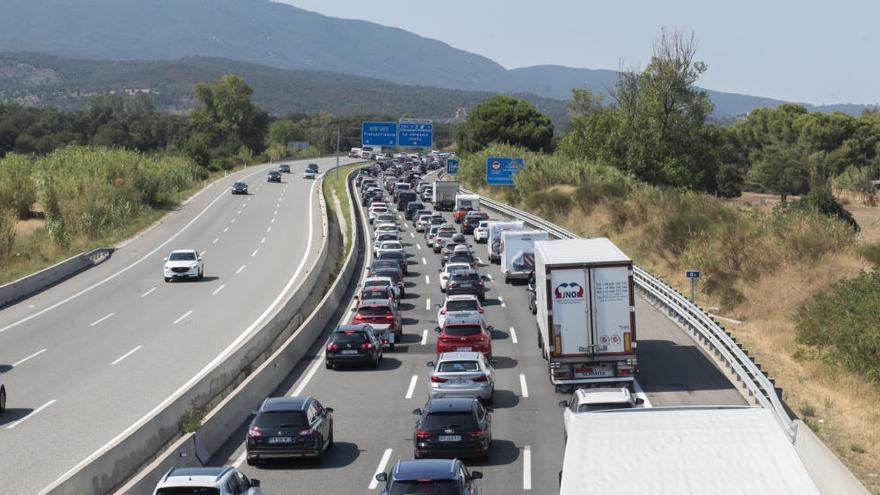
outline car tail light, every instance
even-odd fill
[[[633,370],[631,369],[623,369],[623,368],[618,370],[618,376],[632,376],[633,374]]]
[[[434,383],[444,383],[448,381],[448,379],[437,376],[431,376],[431,382]]]
[[[458,284],[459,283],[450,281],[449,283],[448,281],[448,286],[451,287],[457,287]]]
[[[426,439],[430,437],[430,433],[429,431],[421,430],[417,430],[415,434],[416,434],[416,438],[422,439]]]
[[[262,438],[263,434],[260,428],[255,426],[248,429],[248,438]]]
[[[302,429],[304,430],[300,430],[298,433],[299,436],[309,436],[312,434],[312,430],[310,429]]]
[[[365,350],[369,350],[373,349],[373,344],[369,342],[361,344],[361,348]]]
[[[485,375],[482,375],[472,378],[472,381],[477,382],[486,382],[488,381],[488,377]]]
[[[357,313],[354,318],[354,321],[363,321],[364,318],[362,314],[358,313]]]
[[[339,346],[335,343],[329,343],[327,346],[327,351],[334,351],[338,350]]]
[[[571,376],[571,372],[567,370],[557,370],[553,373],[556,378],[570,378]]]
[[[384,318],[386,319],[384,320],[394,320],[394,316],[391,314],[386,314]]]
[[[483,286],[483,282],[482,281],[478,281],[476,282],[478,286],[482,287]]]
[[[466,435],[479,438],[483,438],[487,436],[487,432],[482,430],[477,430],[475,431],[471,431],[466,433]]]

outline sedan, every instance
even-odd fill
[[[431,398],[423,409],[415,409],[412,413],[418,417],[413,437],[414,451],[414,458],[432,457],[455,458],[470,457],[487,458],[492,441],[491,430],[491,415],[488,409],[475,398],[449,398],[435,399]]]
[[[403,334],[402,318],[395,305],[388,303],[384,303],[373,301],[367,303],[362,301],[359,305],[353,318],[352,324],[361,324],[365,323],[369,324],[379,331],[386,330],[388,334],[394,333],[397,342]]]
[[[291,171],[290,165],[288,164],[283,164],[279,165],[279,172],[284,173],[290,173]]]
[[[399,287],[391,277],[379,277],[370,275],[365,279],[362,286],[362,290],[367,290],[373,288],[385,287],[390,288],[394,295],[394,299],[399,301],[400,297]],[[395,266],[394,270],[399,272]]]
[[[281,175],[278,171],[274,170],[271,171],[267,173],[267,182],[275,182],[280,183],[282,182]]]
[[[488,238],[488,224],[491,220],[481,220],[477,227],[475,228],[473,233],[474,241],[478,243],[483,243],[487,242]]]
[[[455,397],[471,397],[480,399],[488,403],[492,403],[495,383],[495,372],[488,360],[480,352],[452,352],[440,354],[436,362],[428,362],[427,365],[432,368],[430,398]]]
[[[404,275],[408,275],[408,262],[406,254],[402,250],[384,250],[386,251],[379,250],[376,255],[377,260],[393,260],[397,262],[401,271]]]
[[[306,169],[303,174],[303,178],[306,179],[315,179],[317,175],[316,171],[311,169]]]
[[[447,314],[452,315],[460,313],[472,313],[484,314],[484,309],[476,296],[470,295],[457,295],[453,296],[447,296],[443,304],[438,306],[437,318],[438,326],[442,328],[445,324]]]
[[[397,252],[401,254],[405,258],[405,253],[403,244],[398,240],[390,240],[386,241],[383,241],[376,250],[376,254],[377,258],[382,259],[379,255],[384,252]]]
[[[324,407],[315,397],[272,397],[265,399],[259,409],[255,412],[247,433],[246,450],[246,458],[248,465],[255,465],[272,458],[297,457],[310,457],[321,459],[326,451],[333,447],[333,409]]]
[[[385,232],[377,235],[375,240],[373,244],[373,251],[375,256],[376,251],[382,243],[389,241],[400,241],[400,236],[399,232]]]
[[[240,194],[248,195],[248,185],[243,182],[235,182],[231,188],[231,194],[235,195]]]
[[[330,336],[325,353],[325,365],[327,369],[332,369],[338,365],[355,364],[368,365],[373,368],[377,368],[382,358],[382,347],[371,326],[366,324],[359,325],[345,325],[337,327]]]
[[[399,233],[399,229],[397,225],[393,223],[381,223],[376,225],[374,232],[375,235],[382,233],[392,232]]]
[[[438,355],[448,352],[466,352],[471,351],[480,352],[488,358],[492,357],[492,348],[490,332],[492,327],[486,327],[481,315],[459,314],[449,314],[442,328],[435,328],[439,333],[436,345],[436,351]]]
[[[447,263],[440,272],[439,281],[438,279],[441,292],[446,292],[449,279],[452,274],[458,271],[472,269],[471,265],[467,263],[459,263],[454,262],[450,263]]]
[[[485,298],[485,287],[482,279],[479,273],[475,270],[470,269],[468,270],[461,270],[456,272],[451,275],[447,284],[447,294],[451,295],[464,294],[471,294],[477,296],[480,302],[484,302]]]
[[[403,279],[403,275],[399,266],[392,268],[381,268],[374,270],[373,275],[375,277],[389,277],[398,287],[399,298],[405,297],[405,283]]]

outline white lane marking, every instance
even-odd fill
[[[521,372],[519,376],[522,393],[522,397],[526,398],[529,397],[527,384],[525,375]]]
[[[108,319],[112,317],[116,313],[110,313],[91,323],[90,326],[95,326]]]
[[[277,209],[273,212],[273,216],[276,215],[277,215],[278,211]]]
[[[643,399],[644,403],[643,402],[643,407],[649,408],[653,407],[651,403],[646,394],[638,382],[634,380],[633,384],[636,397]]]
[[[416,246],[418,250],[421,250],[422,249],[420,244],[417,243]]]
[[[531,490],[532,486],[531,475],[531,454],[530,445],[525,445],[523,452],[523,490]]]
[[[405,397],[407,399],[411,399],[413,395],[416,384],[418,380],[418,375],[413,375],[410,381]]]
[[[236,222],[236,218],[232,218],[230,223],[234,223]]]
[[[422,259],[423,265],[427,265],[427,262],[425,258],[423,257]]]
[[[176,233],[152,250],[142,256],[131,264],[117,271],[113,274],[70,296],[40,311],[0,328],[0,333],[26,322],[58,307],[72,300],[121,275],[152,256],[157,252],[179,236],[207,212],[213,205],[226,196],[226,191],[220,194],[199,213],[194,217]],[[242,179],[246,179],[257,173],[256,171]]]
[[[201,255],[203,255],[203,257],[206,253],[207,255],[208,250],[203,250],[202,252],[201,250]]]
[[[229,229],[228,225],[227,227],[224,228],[223,233],[226,233]]]
[[[48,349],[44,348],[40,350],[24,358],[23,358],[16,362],[11,365],[13,369],[14,368],[19,366],[31,359],[41,354],[47,350]]]
[[[142,298],[145,297],[153,292],[158,288],[156,287],[154,287],[139,296]]]
[[[415,237],[414,233],[410,232],[410,236],[413,238],[415,238]]]
[[[133,354],[142,348],[142,345],[139,345],[134,348],[123,355],[112,362],[111,361],[110,365],[113,366],[117,364]]]
[[[489,281],[493,281],[494,279],[492,275],[493,274],[488,274],[486,275]]]
[[[193,310],[190,310],[188,311],[173,322],[173,324],[177,324],[189,316],[193,313]]]
[[[430,310],[430,305],[431,301],[430,298],[427,298],[426,301],[426,310]]]
[[[425,275],[425,282],[426,284],[430,284],[430,280],[428,275]]]
[[[421,345],[426,345],[427,341],[428,334],[428,330],[426,329],[424,330],[423,331],[422,338],[420,344]]]
[[[212,292],[212,295],[215,295],[221,291],[225,286],[225,284],[224,284],[220,286]]]
[[[243,265],[237,269],[235,273],[238,274],[239,274],[244,270],[246,265]]]
[[[55,403],[57,400],[53,399],[34,410],[30,413],[24,417],[8,425],[5,429],[13,429],[27,420],[31,418],[38,413]]]
[[[506,307],[506,303],[504,301],[503,297],[499,296],[498,295],[497,299],[500,303],[501,307]]]
[[[268,227],[266,232],[269,233],[270,233],[272,229],[271,225],[270,227]]]
[[[212,242],[212,244],[216,244],[219,240],[219,238],[215,238]]]
[[[257,254],[259,250],[257,249],[252,252],[251,257],[255,257]]]
[[[242,211],[243,210],[238,210],[237,213],[237,215],[240,215]]]
[[[31,304],[26,307],[30,309],[35,307],[35,305],[33,304]]]
[[[273,217],[270,222],[270,223],[274,223],[276,219]]]
[[[514,344],[518,344],[518,340],[516,332],[514,327],[511,326],[509,330],[510,332],[511,339]]]
[[[323,351],[316,356],[313,364],[297,386],[292,393],[291,396],[299,396],[316,373],[321,363],[324,359],[325,354],[326,350],[321,350]]]
[[[264,244],[266,240],[266,237],[262,237],[261,242],[261,244]]]
[[[375,490],[377,487],[379,482],[376,478],[377,474],[384,472],[386,466],[390,458],[392,453],[392,449],[386,449],[383,454],[380,460],[376,470],[373,475],[369,484],[369,490]]]

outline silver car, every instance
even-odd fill
[[[436,362],[426,363],[432,368],[430,398],[457,397],[475,397],[488,403],[492,402],[495,385],[495,372],[491,364],[481,352],[448,352],[441,354]]]

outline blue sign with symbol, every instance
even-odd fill
[[[449,174],[457,174],[458,169],[459,161],[458,159],[450,159],[452,158],[446,160],[447,172]]]
[[[430,148],[433,144],[433,126],[432,122],[422,121],[409,122],[401,120],[398,125],[398,146],[403,147],[409,147]]]
[[[514,175],[520,171],[525,165],[523,158],[500,157],[493,157],[489,156],[487,160],[487,169],[486,182],[490,185],[514,185]]]
[[[397,139],[398,125],[394,122],[374,122],[366,121],[362,123],[362,145],[385,146],[393,147],[397,145]]]
[[[700,278],[700,271],[696,270],[690,270],[686,271],[686,277],[689,279],[696,279]]]

